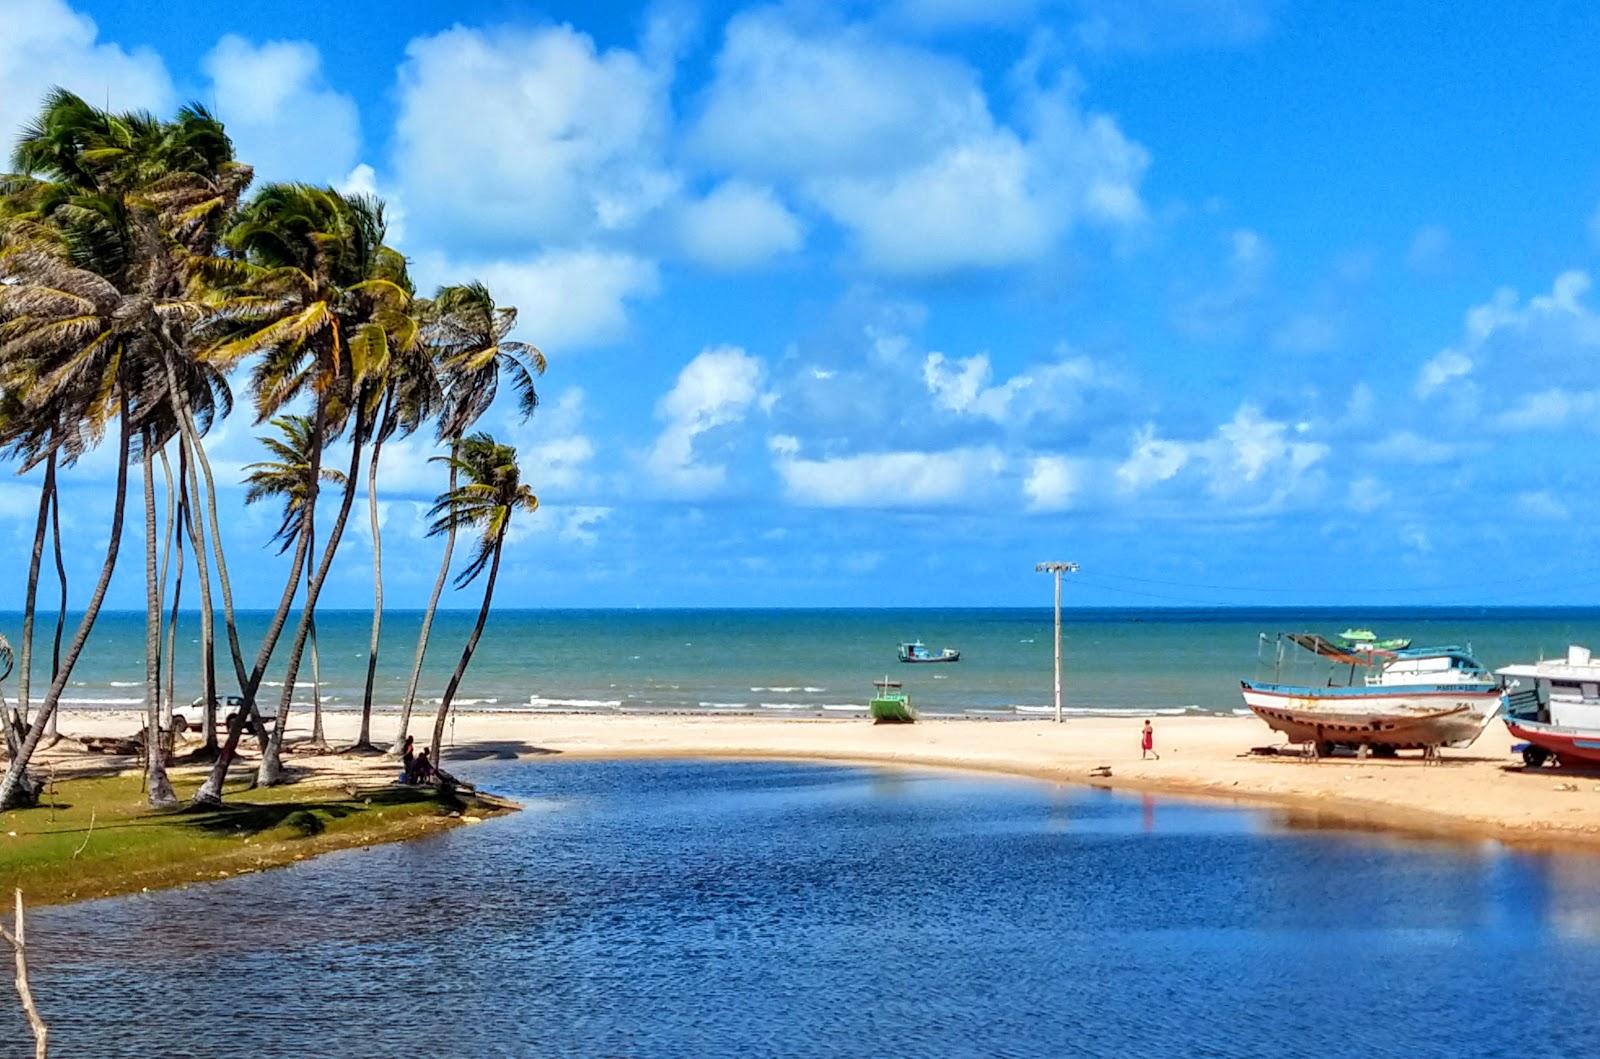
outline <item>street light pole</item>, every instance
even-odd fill
[[[1061,593],[1063,573],[1076,573],[1080,567],[1075,562],[1041,562],[1036,565],[1036,572],[1048,572],[1054,574],[1054,688],[1055,720],[1059,725],[1063,720],[1061,668]]]

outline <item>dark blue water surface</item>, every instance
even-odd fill
[[[31,921],[36,983],[63,1056],[349,1056],[1182,1055],[1571,1056],[1600,1054],[1600,860],[1319,830],[1279,813],[1212,807],[1019,781],[789,764],[505,762],[479,766],[475,777],[527,801],[528,811],[411,844],[355,851],[214,885],[39,911]],[[23,1055],[22,1028],[7,997],[0,1028],[6,1054]]]

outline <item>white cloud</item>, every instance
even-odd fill
[[[1067,355],[1063,345],[1061,360],[1033,366],[997,385],[990,385],[993,373],[988,353],[953,360],[938,352],[927,353],[922,366],[923,384],[937,407],[956,414],[984,418],[1003,425],[1024,428],[1043,415],[1058,423],[1074,419],[1083,409],[1089,392],[1116,386],[1117,382],[1089,357]]]
[[[8,165],[16,134],[35,114],[46,92],[55,84],[74,92],[93,104],[119,110],[148,109],[159,114],[170,110],[176,100],[173,86],[161,58],[147,47],[128,51],[114,44],[97,42],[98,29],[94,21],[59,0],[6,0],[0,15],[5,27],[0,34],[0,160]]]
[[[386,241],[389,245],[399,247],[405,243],[405,215],[403,203],[395,192],[379,184],[376,172],[371,165],[363,163],[355,166],[340,180],[334,182],[334,186],[344,194],[373,196],[383,200],[386,226]]]
[[[1060,511],[1070,508],[1082,485],[1082,472],[1078,461],[1063,456],[1042,456],[1031,459],[1024,487],[1029,509],[1035,511]]]
[[[590,37],[567,26],[480,30],[458,27],[411,42],[400,70],[395,165],[400,185],[409,202],[427,202],[428,234],[442,242],[459,239],[499,243],[521,239],[576,243],[598,233],[633,229],[677,193],[678,179],[660,160],[670,129],[670,69],[626,49],[600,50]]]
[[[1547,491],[1526,491],[1518,493],[1515,499],[1517,508],[1520,513],[1531,518],[1549,521],[1565,521],[1571,518],[1570,509],[1559,498]]]
[[[1125,226],[1144,217],[1138,186],[1148,159],[1144,149],[1126,138],[1111,117],[1083,110],[1075,78],[1063,75],[1045,84],[1031,61],[1016,73],[1016,123],[997,123],[977,74],[965,64],[932,51],[891,42],[862,25],[802,24],[787,12],[770,9],[742,15],[730,22],[692,144],[713,165],[770,179],[788,180],[854,235],[867,264],[893,273],[926,274],[1012,265],[1035,260],[1080,222]]]
[[[763,369],[760,360],[737,347],[723,346],[704,349],[682,369],[674,386],[659,402],[657,413],[667,423],[650,450],[646,462],[659,487],[672,494],[693,496],[713,493],[724,485],[727,471],[726,464],[701,461],[696,442],[713,429],[742,421],[758,400]]]
[[[777,461],[776,468],[784,483],[787,498],[798,505],[831,508],[910,508],[948,506],[970,500],[976,492],[984,491],[1005,465],[1004,457],[995,448],[983,447],[934,452],[892,451],[819,459],[784,458]]]
[[[1586,271],[1570,270],[1556,276],[1549,293],[1529,298],[1525,304],[1509,287],[1498,290],[1490,300],[1467,311],[1461,339],[1428,360],[1419,371],[1415,388],[1419,397],[1444,393],[1461,401],[1476,398],[1485,371],[1492,371],[1498,398],[1523,388],[1593,384],[1600,376],[1600,317],[1586,301],[1592,282]]]
[[[557,536],[559,540],[591,548],[598,543],[599,535],[596,528],[613,514],[613,508],[601,506],[577,506],[551,509],[541,505],[541,510],[551,513],[557,525]]]
[[[575,349],[609,344],[627,335],[629,302],[654,295],[660,282],[655,262],[623,252],[595,249],[555,249],[521,260],[513,258],[483,261],[445,259],[435,255],[417,255],[416,270],[421,290],[442,283],[479,279],[489,287],[499,304],[518,308],[518,335],[536,343],[546,354],[557,355]]]
[[[511,426],[510,433],[523,457],[524,474],[540,495],[568,495],[582,490],[589,485],[589,468],[595,453],[594,444],[581,428],[587,393],[580,387],[570,386],[552,402],[543,402],[535,416],[526,423],[517,422]]]
[[[1321,442],[1289,440],[1290,424],[1264,417],[1254,405],[1242,403],[1231,420],[1219,426],[1213,438],[1187,442],[1158,438],[1153,426],[1147,426],[1136,435],[1131,452],[1116,470],[1123,489],[1132,493],[1177,477],[1186,467],[1199,466],[1205,470],[1208,490],[1215,496],[1230,497],[1255,484],[1266,488],[1274,500],[1280,500],[1298,483],[1306,472],[1329,455],[1329,447]]]
[[[1448,441],[1425,437],[1411,430],[1399,430],[1361,446],[1364,459],[1376,462],[1415,465],[1435,465],[1458,460],[1466,451],[1462,445]]]
[[[257,181],[282,180],[330,182],[347,174],[356,161],[360,138],[357,108],[351,97],[330,88],[325,81],[320,53],[314,45],[303,41],[271,41],[256,46],[238,35],[228,34],[202,59],[202,67],[211,81],[217,116],[224,122],[240,158],[255,167]]]
[[[923,366],[924,384],[938,407],[958,413],[979,415],[999,422],[1005,419],[1013,397],[1033,383],[1030,377],[1023,376],[1014,377],[1001,386],[988,386],[992,372],[989,355],[982,353],[975,356],[950,361],[941,352],[928,353]]]
[[[1392,499],[1392,493],[1387,489],[1374,477],[1369,474],[1351,480],[1347,495],[1347,503],[1354,512],[1365,514],[1370,513],[1382,507]]]
[[[1125,490],[1136,492],[1154,484],[1172,479],[1188,463],[1190,455],[1189,446],[1184,443],[1157,438],[1153,424],[1148,424],[1137,433],[1129,456],[1117,467],[1116,475]]]
[[[1600,426],[1600,389],[1568,389],[1554,388],[1523,395],[1509,408],[1496,416],[1495,423],[1506,430],[1554,430],[1576,423],[1591,427]]]
[[[1445,349],[1425,363],[1419,372],[1416,389],[1419,396],[1426,396],[1445,386],[1453,380],[1464,377],[1470,373],[1473,367],[1471,359],[1456,349]]]
[[[728,180],[713,189],[706,197],[683,206],[679,216],[680,239],[685,253],[690,259],[716,268],[737,269],[761,264],[776,256],[797,251],[803,243],[803,231],[799,221],[769,188]]]
[[[769,451],[776,456],[783,457],[792,457],[798,454],[801,446],[799,440],[792,435],[775,435],[768,437],[767,442]]]

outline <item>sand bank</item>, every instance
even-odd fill
[[[1278,743],[1280,738],[1254,717],[1156,718],[1158,760],[1140,761],[1138,718],[1079,717],[1059,726],[1046,721],[929,720],[913,726],[875,726],[861,718],[821,719],[670,715],[569,714],[467,711],[458,715],[446,761],[517,757],[549,761],[578,758],[677,758],[792,759],[985,771],[1131,790],[1234,800],[1288,810],[1295,824],[1362,827],[1563,846],[1581,843],[1600,851],[1600,775],[1575,775],[1551,769],[1524,771],[1509,751],[1512,740],[1497,721],[1470,750],[1446,751],[1442,765],[1425,765],[1413,754],[1392,760],[1340,758],[1315,762],[1248,755],[1251,747]],[[63,714],[62,729],[73,734],[127,734],[139,726],[133,711],[73,711]],[[387,769],[370,759],[296,757],[290,763],[330,774]],[[350,713],[327,714],[329,740],[352,740],[357,718]],[[387,737],[395,721],[387,713],[374,721],[375,730]],[[426,737],[431,716],[413,728],[420,740]],[[1090,774],[1109,766],[1109,778]]]

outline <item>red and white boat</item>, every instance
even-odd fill
[[[1333,672],[1324,683],[1304,684],[1241,680],[1244,704],[1291,743],[1309,744],[1323,757],[1339,746],[1369,747],[1382,755],[1405,749],[1421,749],[1431,755],[1441,746],[1460,747],[1471,745],[1499,712],[1503,701],[1502,685],[1479,665],[1468,650],[1456,646],[1384,649],[1371,644],[1336,643],[1316,634],[1299,633],[1261,642],[1277,644],[1279,654],[1275,669],[1283,668],[1282,643],[1292,643],[1332,665]]]
[[[1504,721],[1513,736],[1528,743],[1521,754],[1526,765],[1537,768],[1551,760],[1560,765],[1600,766],[1600,666],[1586,647],[1570,645],[1565,658],[1512,665],[1497,670],[1510,692]]]

